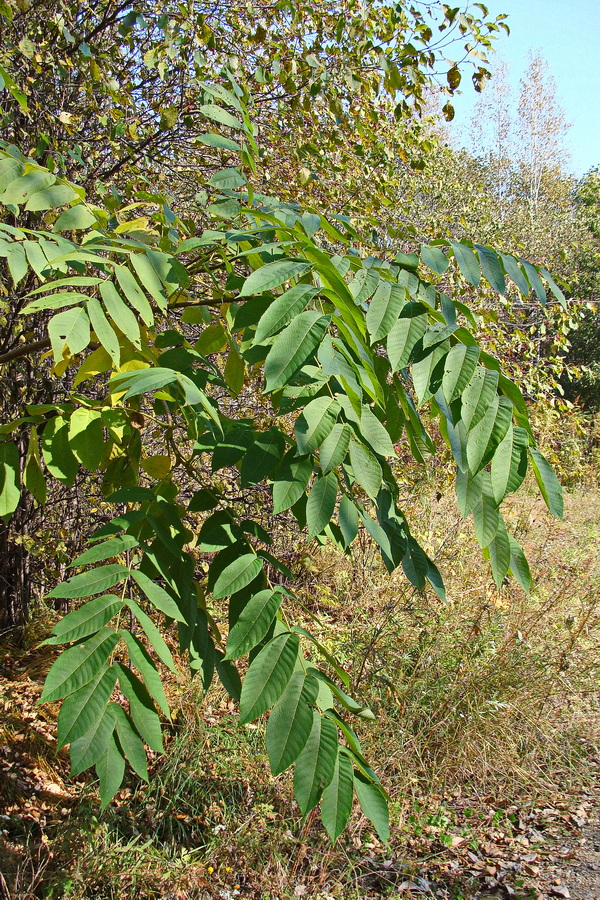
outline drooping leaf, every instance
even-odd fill
[[[174,599],[158,584],[142,572],[133,568],[130,575],[140,588],[148,600],[168,617],[180,622],[185,622],[185,618]]]
[[[444,373],[442,381],[442,393],[449,404],[462,393],[474,374],[479,357],[479,348],[475,346],[467,346],[463,344],[457,344],[449,351],[444,364]]]
[[[148,691],[166,717],[170,719],[170,710],[161,679],[151,658],[146,649],[137,636],[123,629],[121,635],[127,647],[131,662],[140,673]]]
[[[64,617],[54,626],[52,635],[44,643],[51,644],[71,643],[93,634],[106,625],[110,620],[123,606],[123,600],[113,595],[107,595],[93,598],[79,608],[71,612]]]
[[[313,469],[312,459],[309,457],[295,457],[293,447],[283,460],[282,464],[273,477],[272,491],[273,497],[273,513],[276,515],[292,507],[304,494],[308,486]]]
[[[129,704],[129,712],[132,720],[137,730],[145,742],[154,750],[158,752],[163,752],[163,746],[160,721],[148,692],[140,680],[128,669],[120,664],[116,664],[118,668],[118,675],[119,685]]]
[[[266,745],[272,773],[279,774],[293,764],[299,756],[309,737],[313,723],[312,708],[318,693],[318,682],[314,677],[299,671],[293,674],[284,691],[271,712],[267,726],[266,737]]]
[[[257,326],[254,341],[258,344],[277,332],[291,321],[297,315],[302,312],[311,299],[318,293],[318,289],[312,285],[306,284],[298,284],[289,289],[273,301],[262,316]]]
[[[326,474],[331,471],[343,462],[348,452],[352,432],[350,428],[347,424],[337,424],[332,429],[322,443],[319,450],[319,459],[322,472]]]
[[[513,405],[506,397],[495,397],[483,416],[477,424],[471,428],[467,437],[467,457],[470,470],[474,473],[487,464],[498,446],[505,436],[510,426],[513,413]]]
[[[406,301],[406,289],[398,284],[381,281],[370,302],[366,317],[366,326],[373,344],[387,336],[398,319],[398,315]]]
[[[129,574],[129,568],[120,564],[110,564],[93,569],[64,581],[52,590],[47,596],[51,598],[81,598],[90,597],[109,589],[124,580]]]
[[[282,593],[265,588],[252,596],[245,606],[229,633],[227,640],[226,659],[232,659],[246,654],[264,638],[276,615],[283,598]]]
[[[20,495],[20,461],[18,447],[12,442],[0,443],[0,517],[7,522],[18,506]]]
[[[399,371],[408,365],[412,351],[417,343],[424,336],[427,326],[427,315],[418,315],[413,317],[403,317],[399,318],[389,333],[387,339],[387,350],[390,363],[393,371]]]
[[[478,260],[474,252],[467,245],[455,242],[450,243],[460,270],[464,278],[475,287],[479,285],[481,278],[481,272]]]
[[[213,598],[216,599],[236,593],[252,582],[260,573],[262,569],[262,561],[255,553],[247,553],[237,558],[224,569],[218,576],[213,588]]]
[[[310,263],[296,260],[285,259],[266,264],[252,272],[245,281],[239,294],[240,297],[250,296],[272,290],[280,286],[293,278],[305,273],[311,268]]]
[[[103,426],[101,413],[96,410],[80,407],[74,411],[70,418],[69,425],[69,444],[75,456],[90,472],[94,472],[100,464],[104,451]]]
[[[307,741],[296,762],[294,774],[294,793],[302,814],[305,815],[316,806],[323,792],[333,779],[338,751],[337,729],[332,720],[321,715],[317,710],[313,710],[312,715],[313,719],[311,731]]]
[[[365,491],[371,499],[375,499],[379,490],[383,476],[381,467],[373,453],[366,447],[362,443],[352,440],[350,444],[350,459],[354,476],[357,482]]]
[[[297,658],[299,646],[298,636],[289,632],[277,635],[260,651],[251,663],[243,682],[240,703],[240,719],[242,723],[251,722],[274,705],[285,689],[291,677]]]
[[[265,374],[266,378],[265,389],[269,393],[285,385],[297,371],[314,353],[322,340],[330,321],[330,317],[321,315],[318,311],[305,311],[296,316],[285,329],[278,334],[265,360]]]
[[[103,667],[110,654],[119,641],[119,635],[112,629],[104,627],[95,635],[84,642],[76,645],[64,651],[53,664],[47,676],[41,698],[41,702],[47,702],[63,698],[73,693],[94,679]]]
[[[99,781],[99,787],[102,811],[106,808],[121,787],[125,769],[125,764],[123,756],[118,746],[113,732],[110,736],[104,753],[97,761],[95,766]]]
[[[59,749],[83,736],[102,715],[112,693],[116,683],[117,674],[115,669],[105,664],[100,669],[92,680],[73,693],[66,697],[61,706],[57,724],[58,728],[57,736]]]
[[[294,429],[299,455],[305,455],[315,452],[321,445],[333,429],[338,415],[341,408],[339,402],[330,397],[325,396],[316,398],[308,403],[301,414],[295,422]]]
[[[77,460],[70,447],[69,440],[69,418],[59,415],[51,418],[46,424],[43,431],[41,441],[43,458],[49,472],[59,481],[69,487],[74,483],[78,468]]]
[[[380,839],[385,842],[389,841],[390,836],[389,821],[389,809],[384,795],[379,785],[369,782],[361,772],[354,772],[354,786],[362,811],[374,826]]]
[[[552,468],[542,454],[536,448],[529,448],[529,452],[532,466],[540,491],[548,508],[552,514],[562,519],[564,508],[563,502],[562,489],[557,477]]]
[[[309,538],[321,533],[325,527],[330,521],[333,515],[337,493],[338,482],[334,474],[330,473],[327,475],[319,476],[315,479],[309,495],[306,510]]]
[[[511,423],[504,438],[498,446],[494,454],[491,465],[491,481],[494,497],[497,503],[501,502],[507,494],[516,491],[524,480],[527,470],[527,450],[529,439],[526,430]]]
[[[321,819],[331,841],[335,842],[345,828],[351,813],[354,785],[352,763],[346,754],[338,752],[333,775],[329,784],[323,792],[321,804]]]

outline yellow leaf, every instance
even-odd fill
[[[145,472],[153,478],[162,479],[168,474],[171,469],[171,458],[166,455],[154,455],[141,460],[141,465]]]

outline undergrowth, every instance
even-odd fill
[[[40,611],[31,626],[31,650],[5,649],[0,689],[5,711],[0,733],[0,848],[5,886],[13,898],[125,898],[252,898],[268,900],[285,897],[355,898],[384,895],[388,888],[418,877],[410,862],[413,843],[425,831],[446,846],[465,839],[477,846],[477,822],[495,822],[512,803],[548,803],[557,793],[586,784],[590,777],[587,761],[600,740],[600,565],[598,558],[600,507],[592,438],[572,428],[579,463],[572,467],[563,523],[550,518],[533,488],[508,505],[507,519],[527,552],[536,581],[530,597],[512,583],[496,591],[468,525],[461,520],[452,501],[426,478],[407,487],[426,548],[446,576],[447,602],[409,588],[401,575],[386,576],[366,538],[351,558],[312,545],[295,556],[303,584],[301,596],[314,629],[352,675],[354,692],[378,715],[377,723],[363,722],[358,731],[392,797],[392,847],[384,849],[356,810],[347,833],[331,849],[314,815],[304,822],[293,803],[289,776],[271,779],[263,747],[264,725],[240,727],[234,705],[215,687],[203,699],[196,685],[174,680],[169,688],[175,713],[166,757],[152,759],[150,785],[130,781],[102,816],[93,782],[84,777],[69,782],[64,752],[54,757],[54,711],[33,706],[52,658],[48,648],[35,649],[49,621]],[[385,859],[385,866],[373,876],[373,859]]]

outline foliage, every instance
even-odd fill
[[[413,535],[401,508],[395,446],[404,438],[419,464],[435,452],[421,415],[436,421],[457,465],[457,495],[463,516],[473,512],[476,534],[499,588],[509,572],[527,590],[531,575],[522,550],[507,530],[499,506],[523,482],[529,463],[551,512],[562,514],[558,480],[534,443],[522,395],[468,331],[475,322],[467,307],[436,289],[427,276],[455,266],[475,288],[484,278],[495,291],[505,292],[507,276],[545,302],[542,276],[560,300],[562,295],[546,271],[481,245],[441,241],[416,255],[376,256],[344,216],[333,219],[254,193],[241,168],[227,168],[211,176],[205,210],[219,226],[194,237],[157,196],[145,196],[134,220],[88,203],[82,190],[9,147],[1,153],[0,200],[17,224],[24,214],[36,227],[2,224],[2,246],[15,290],[31,268],[41,284],[29,292],[22,314],[46,318],[54,374],[65,381],[64,402],[29,405],[18,419],[2,426],[4,479],[1,497],[5,519],[16,509],[21,489],[19,453],[10,435],[24,431],[29,435],[22,485],[40,504],[45,500],[47,476],[70,485],[80,469],[102,473],[104,495],[126,508],[92,534],[89,548],[70,564],[79,571],[48,596],[86,601],[56,625],[50,644],[68,644],[49,673],[41,700],[62,700],[58,745],[69,744],[73,775],[95,765],[104,806],[121,786],[126,759],[142,779],[147,775],[144,745],[162,750],[160,715],[170,716],[159,668],[176,666],[164,630],[155,626],[154,613],[177,625],[179,648],[206,688],[216,673],[248,723],[271,709],[265,742],[274,774],[296,764],[295,795],[305,815],[320,802],[324,826],[335,841],[350,815],[353,791],[383,840],[388,834],[386,795],[342,712],[372,718],[370,710],[348,695],[349,675],[309,631],[293,624],[293,574],[268,549],[272,536],[251,513],[272,502],[272,516],[291,515],[310,537],[350,549],[361,523],[378,545],[389,572],[401,566],[414,588],[445,594],[440,572]],[[205,115],[239,137],[242,159],[254,166],[255,143],[243,93],[231,75],[227,83],[204,85]],[[260,414],[252,418],[239,415],[246,385],[259,393]],[[243,684],[235,661],[250,654]],[[111,698],[117,684],[129,710]],[[224,613],[230,630],[225,640],[218,621]]]

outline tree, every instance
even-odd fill
[[[203,83],[220,81],[222,69],[244,70],[242,93],[255,127],[248,144],[253,152],[260,146],[261,164],[253,174],[253,188],[291,200],[302,194],[303,202],[342,215],[359,215],[364,226],[379,227],[377,212],[386,199],[398,165],[420,165],[430,146],[417,120],[424,94],[440,72],[449,102],[465,68],[471,71],[477,88],[486,79],[485,55],[504,18],[490,20],[485,7],[476,5],[471,12],[434,3],[426,14],[414,7],[388,2],[366,7],[351,0],[309,3],[207,3],[197,0],[183,3],[45,2],[43,16],[15,0],[0,2],[3,39],[0,51],[1,136],[56,173],[74,180],[113,217],[128,203],[142,203],[150,196],[169,209],[175,205],[190,229],[206,227],[211,215],[201,197],[211,174],[239,161],[236,137],[218,135],[218,96],[205,95]],[[53,400],[48,380],[42,387],[18,349],[21,340],[45,340],[43,316],[23,334],[19,312],[36,278],[30,271],[11,292],[9,307],[0,319],[0,356],[11,391],[3,393],[3,419],[10,418],[13,393],[19,383],[18,399],[33,404]],[[0,558],[5,561],[0,578],[6,589],[0,592],[0,627],[17,630],[27,618],[29,578],[26,536],[37,529],[36,510],[25,494],[9,530],[0,528]],[[62,488],[77,498],[77,485]],[[242,161],[247,168],[255,164],[249,154]],[[451,51],[457,62],[445,59]]]
[[[127,760],[142,779],[147,777],[144,744],[162,750],[160,716],[170,717],[159,669],[176,665],[155,615],[176,627],[180,651],[207,688],[215,671],[248,722],[271,710],[265,741],[274,774],[295,765],[295,794],[304,814],[321,802],[321,816],[332,840],[340,834],[350,813],[353,791],[383,840],[388,836],[386,793],[365,758],[346,714],[372,718],[372,713],[346,693],[350,678],[343,668],[294,618],[293,574],[270,551],[272,517],[291,516],[309,537],[350,549],[361,524],[378,545],[389,571],[401,566],[412,585],[444,595],[442,576],[415,537],[399,505],[395,444],[402,440],[421,464],[436,450],[422,417],[435,420],[456,461],[458,502],[464,515],[474,514],[475,530],[498,588],[510,572],[527,590],[531,578],[523,552],[506,527],[500,509],[503,498],[521,485],[530,464],[551,511],[562,514],[559,483],[535,445],[521,391],[502,374],[496,360],[479,348],[467,325],[474,323],[467,307],[437,290],[431,279],[455,266],[474,287],[484,277],[493,289],[505,292],[507,275],[525,291],[544,292],[540,276],[562,297],[547,272],[487,247],[443,241],[412,254],[380,255],[350,224],[253,192],[240,165],[211,175],[205,211],[215,216],[214,227],[191,237],[184,222],[147,197],[133,220],[88,202],[79,188],[8,147],[0,155],[0,201],[17,224],[0,226],[15,286],[31,268],[40,285],[28,293],[24,316],[47,315],[54,376],[65,384],[64,402],[32,405],[4,428],[2,512],[7,520],[17,507],[22,488],[43,504],[48,478],[71,484],[79,469],[102,474],[104,492],[120,509],[90,537],[89,548],[70,564],[79,571],[48,596],[85,601],[57,624],[48,643],[68,646],[50,669],[41,700],[63,700],[58,723],[59,745],[70,744],[73,774],[95,765],[104,806],[120,787]],[[254,153],[243,92],[231,75],[227,84],[206,84],[204,99],[215,98],[225,132],[235,133],[244,160]],[[260,420],[239,417],[239,398],[251,381],[264,406]],[[22,480],[14,435],[25,435],[28,447]],[[267,528],[247,511],[270,505]],[[250,663],[242,684],[235,662],[248,654]],[[21,346],[21,356],[34,359],[35,347]],[[128,706],[111,699],[117,685]],[[137,624],[127,628],[126,611]]]

